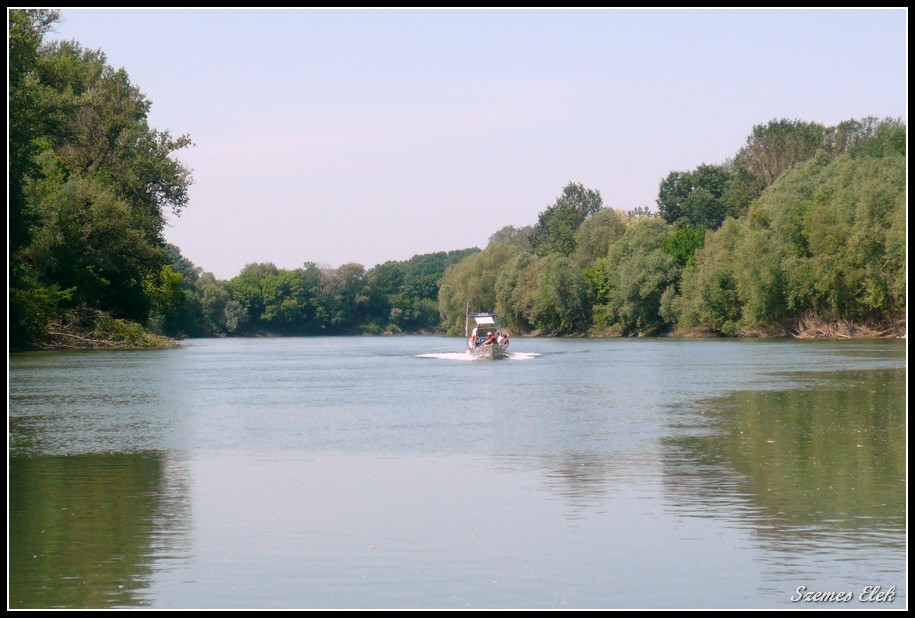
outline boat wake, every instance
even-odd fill
[[[518,353],[511,353],[509,356],[510,360],[531,360],[539,357],[543,355],[539,353],[516,352]]]
[[[419,354],[415,356],[418,358],[460,361],[466,361],[489,360],[474,357],[466,353],[453,352],[449,353],[435,353]],[[530,360],[542,355],[538,353],[532,353],[518,352],[516,353],[510,353],[507,360]]]
[[[443,360],[468,361],[472,361],[476,359],[465,353],[430,353],[426,354],[419,354],[415,356],[418,358],[423,358]]]

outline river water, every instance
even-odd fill
[[[512,339],[512,358],[501,361],[467,361],[459,338],[433,337],[194,339],[173,350],[134,352],[37,352],[12,354],[9,359],[9,603],[10,607],[272,608],[906,608],[906,348],[904,342],[814,341]],[[847,593],[831,604],[807,593]]]

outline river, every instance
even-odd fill
[[[12,353],[9,359],[9,606],[15,608],[836,608],[906,608],[906,346],[896,341],[681,340],[667,339],[512,339],[512,359],[469,362],[460,352],[463,339],[440,337],[189,339],[178,350]]]

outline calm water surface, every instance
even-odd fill
[[[514,339],[512,360],[465,361],[461,338],[401,337],[194,340],[175,350],[138,352],[36,352],[9,357],[9,603],[11,607],[619,608],[824,607],[825,603],[792,603],[796,590],[853,592],[853,600],[830,607],[906,607],[906,350],[904,342],[844,342]],[[860,601],[867,586],[896,589],[893,601]]]

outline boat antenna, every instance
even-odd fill
[[[467,338],[469,334],[468,330],[469,326],[469,303],[466,304],[465,321],[465,328],[464,337]]]

